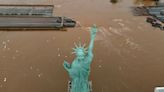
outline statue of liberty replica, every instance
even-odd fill
[[[70,83],[71,89],[70,87],[70,92],[90,92],[89,81],[88,82],[90,71],[90,66],[92,62],[93,56],[93,52],[92,52],[93,50],[95,37],[97,32],[97,28],[94,24],[90,31],[90,38],[91,38],[89,46],[86,49],[85,45],[78,44],[80,45],[75,44],[75,48],[73,48],[74,52],[73,52],[76,56],[77,57],[73,60],[72,64],[67,63],[69,62],[64,61],[63,65],[66,70],[67,71],[69,75],[71,80],[71,85]]]

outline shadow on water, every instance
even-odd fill
[[[114,4],[118,3],[118,0],[110,0],[111,3]]]

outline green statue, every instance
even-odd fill
[[[71,79],[71,88],[70,92],[90,92],[88,81],[89,76],[90,72],[90,67],[93,57],[93,52],[92,54],[94,43],[95,37],[97,32],[97,28],[94,24],[90,31],[91,39],[88,49],[87,47],[86,49],[84,44],[83,47],[80,43],[79,46],[76,44],[75,43],[75,48],[73,48],[74,52],[73,52],[76,56],[77,57],[73,60],[72,64],[67,63],[69,62],[64,61],[63,65],[66,70],[68,73]]]

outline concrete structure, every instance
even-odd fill
[[[23,16],[19,17],[21,16],[17,17],[13,17],[3,16],[5,17],[0,17],[0,29],[5,29],[20,28],[27,28],[25,29],[31,28],[29,29],[34,28],[40,28],[38,29],[45,28],[57,28],[70,27],[74,27],[76,24],[77,23],[73,20],[69,18],[63,17],[23,17],[25,16],[21,17]]]
[[[45,16],[43,17],[53,16],[53,12],[54,6],[52,5],[0,5],[0,16]]]
[[[17,28],[28,29],[40,29],[47,28],[45,29],[60,28],[71,27],[75,27],[76,23],[77,22],[71,19],[72,18],[63,17],[53,16],[53,12],[54,6],[52,5],[0,5],[0,29],[13,29]]]
[[[164,87],[156,87],[154,90],[154,92],[164,92]]]

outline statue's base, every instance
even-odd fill
[[[68,92],[71,92],[71,87],[72,89],[71,85],[71,81],[68,81]],[[90,91],[91,92],[92,92],[92,81],[89,81],[88,83]]]

